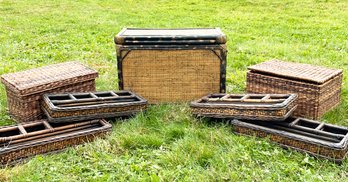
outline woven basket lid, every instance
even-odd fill
[[[87,67],[82,64],[78,62],[64,62],[66,63],[61,63],[28,70],[23,71],[14,73],[5,74],[1,76],[1,82],[9,89],[19,95],[24,96],[42,92],[56,88],[68,85],[82,82],[95,79],[98,75],[97,71]]]
[[[226,43],[226,35],[218,28],[202,28],[168,29],[152,29],[130,28],[125,28],[115,36],[115,44],[170,44],[168,45],[177,44],[222,44]]]
[[[248,67],[252,72],[256,72],[284,78],[296,80],[313,83],[318,84],[322,84],[334,77],[342,73],[342,70],[338,69],[333,69],[317,66],[306,64],[299,63],[287,62],[276,60],[269,61]]]

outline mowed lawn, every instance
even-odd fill
[[[77,60],[97,70],[100,74],[97,83],[97,90],[118,90],[116,60],[113,38],[123,27],[169,28],[190,27],[220,27],[228,36],[228,57],[227,82],[228,92],[242,93],[245,89],[247,67],[263,61],[275,58],[288,61],[307,63],[341,69],[348,74],[348,1],[307,1],[288,0],[280,1],[203,1],[197,0],[193,1],[109,0],[101,1],[85,0],[77,2],[55,1],[20,1],[0,0],[0,74],[8,73],[71,60]],[[105,139],[99,139],[95,142],[69,149],[59,154],[37,156],[27,163],[10,168],[0,169],[0,181],[114,181],[118,180],[147,181],[264,181],[348,181],[348,159],[341,165],[336,165],[328,161],[316,159],[308,155],[291,150],[285,150],[265,140],[252,137],[238,136],[232,133],[231,126],[223,123],[196,119],[190,115],[188,104],[151,106],[148,111],[130,119],[113,121],[113,132]],[[341,105],[324,116],[322,120],[330,123],[348,126],[348,91],[347,76],[344,76]],[[5,88],[0,85],[0,125],[14,124],[7,114],[7,109]]]

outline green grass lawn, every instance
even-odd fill
[[[55,1],[20,1],[0,0],[0,74],[12,72],[70,60],[77,60],[98,70],[100,74],[97,83],[97,90],[117,90],[117,77],[116,58],[113,37],[124,27],[145,27],[166,28],[189,27],[219,27],[228,35],[228,50],[227,87],[228,92],[241,92],[245,90],[246,71],[248,66],[273,58],[338,68],[348,71],[348,1],[315,0],[309,1],[286,0],[274,2],[270,1],[232,1],[227,0],[215,1],[161,1],[143,0],[101,1],[85,0],[77,2]],[[106,139],[69,149],[60,154],[35,157],[26,164],[0,170],[0,181],[97,181],[114,180],[191,181],[228,181],[232,180],[261,181],[295,181],[299,180],[318,181],[348,181],[348,161],[338,165],[290,150],[285,150],[264,140],[234,135],[231,131],[231,127],[225,124],[196,119],[190,115],[188,105],[165,105],[151,106],[147,113],[140,114],[131,119],[115,121],[113,131]],[[341,105],[323,117],[325,122],[348,126],[348,92],[347,75],[344,79]],[[7,115],[5,87],[0,86],[0,125],[15,124]]]

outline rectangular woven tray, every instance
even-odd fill
[[[338,126],[301,118],[290,118],[283,122],[266,122],[262,121],[240,120],[235,119],[232,122],[234,132],[239,134],[255,136],[263,138],[269,138],[269,140],[278,144],[286,148],[291,148],[303,152],[305,152],[318,157],[328,159],[340,163],[345,159],[348,149],[347,145],[348,141],[348,128]]]
[[[40,120],[13,126],[0,127],[0,165],[14,164],[26,158],[41,154],[62,150],[69,147],[87,142],[92,141],[97,137],[102,137],[111,130],[112,125],[102,119],[69,124],[50,124],[45,120]]]
[[[297,107],[296,102],[297,94],[212,94],[195,101],[191,102],[190,106],[193,114],[206,117],[225,118],[247,119],[254,120],[284,120],[290,116]]]
[[[127,116],[131,115],[146,109],[147,105],[147,101],[138,95],[130,91],[106,91],[102,92],[97,92],[89,93],[91,92],[77,93],[55,94],[45,94],[43,97],[42,106],[45,113],[48,118],[49,122],[66,122],[81,121],[93,119]]]

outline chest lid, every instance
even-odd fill
[[[125,28],[115,36],[115,44],[133,45],[140,44],[138,45],[151,44],[161,45],[172,44],[183,44],[187,45],[194,44],[222,44],[226,43],[226,35],[218,28],[192,28],[170,29],[154,29],[132,28]]]
[[[63,63],[55,64],[14,73],[5,74],[1,76],[1,82],[9,89],[19,95],[24,96],[42,92],[56,88],[68,85],[82,82],[95,79],[98,75],[97,71],[87,67],[82,64],[78,62],[65,62]]]
[[[251,72],[265,74],[272,76],[275,76],[288,79],[301,81],[316,84],[322,84],[334,77],[340,74],[342,74],[342,70],[338,69],[333,69],[317,66],[307,64],[287,62],[276,60],[270,60],[272,61],[267,61],[259,64],[248,67]]]

